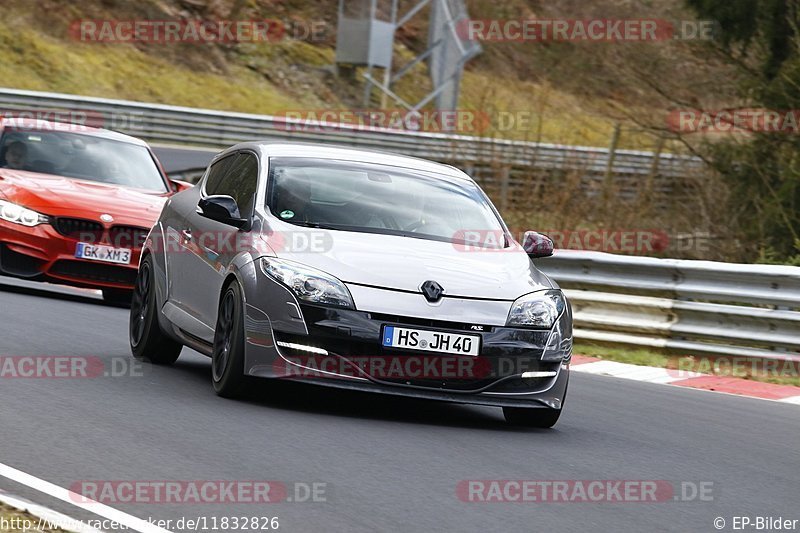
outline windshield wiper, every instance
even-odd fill
[[[329,229],[333,230],[344,229],[349,226],[344,226],[314,222],[296,221],[298,222],[289,222],[292,224],[299,226],[320,229]]]

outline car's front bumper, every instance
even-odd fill
[[[53,282],[88,288],[100,288],[131,289],[135,280],[139,260],[140,250],[134,247],[129,265],[123,265],[99,262],[75,258],[75,253],[78,240],[62,235],[50,224],[42,224],[32,227],[28,227],[0,220],[0,274],[32,280]]]
[[[561,408],[569,377],[569,355],[542,361],[551,331],[481,325],[484,331],[471,330],[474,325],[305,305],[299,306],[308,334],[288,333],[273,329],[270,320],[256,308],[249,306],[246,330],[248,342],[247,374],[258,377],[275,377],[341,388],[481,405]],[[481,351],[478,357],[386,348],[381,343],[383,327],[388,325],[481,336]],[[571,321],[571,315],[562,319]]]

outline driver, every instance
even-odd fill
[[[5,155],[5,162],[4,167],[8,168],[21,170],[25,166],[27,158],[27,148],[25,144],[18,141],[10,143],[6,148]]]

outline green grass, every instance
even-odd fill
[[[573,352],[577,354],[619,362],[643,366],[650,366],[666,368],[670,358],[666,355],[642,349],[615,348],[590,344],[576,343],[574,347]]]
[[[233,65],[228,73],[203,72],[142,52],[131,46],[68,42],[44,35],[29,28],[12,28],[0,22],[0,84],[7,87],[116,98],[245,112],[268,113],[297,106],[299,103],[284,95],[260,75],[243,66]]]
[[[189,44],[179,48],[150,44],[140,48],[124,43],[83,43],[70,40],[60,27],[43,29],[36,26],[24,16],[6,18],[0,24],[0,86],[251,113],[278,114],[287,110],[349,109],[361,97],[363,82],[358,75],[353,85],[334,77],[331,72],[335,57],[333,43],[312,44],[299,41],[271,43],[244,43],[229,49]],[[595,111],[604,107],[604,102],[587,102],[540,82],[523,81],[511,75],[501,75],[485,68],[466,71],[463,82],[460,109],[489,114],[495,127],[467,134],[556,143],[608,146],[614,126],[613,120]],[[408,102],[416,102],[426,94],[430,86],[426,66],[419,64],[394,88]],[[651,149],[656,142],[649,136],[628,134],[621,137],[619,148]],[[513,127],[496,128],[501,111],[517,118]],[[397,45],[398,66],[414,56],[407,48]],[[69,16],[77,18],[80,10],[74,7]],[[400,107],[389,99],[388,108]],[[519,117],[528,118],[527,123],[520,125]]]
[[[798,372],[800,365],[792,365],[776,362],[773,370],[753,370],[748,363],[745,368],[732,368],[727,359],[700,357],[671,355],[645,349],[601,346],[587,343],[576,343],[573,350],[574,354],[600,358],[606,360],[642,366],[649,366],[699,372],[709,374],[747,379],[761,382],[800,387],[800,376]],[[760,365],[760,361],[755,364]]]

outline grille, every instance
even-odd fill
[[[91,281],[114,283],[128,285],[133,285],[137,274],[137,269],[113,265],[96,264],[88,262],[69,260],[59,260],[50,269],[50,274]]]
[[[454,322],[438,320],[410,317],[395,315],[376,313],[370,313],[370,317],[375,320],[386,323],[395,323],[399,325],[413,325],[437,328],[461,330],[466,330],[476,334],[477,332],[470,329],[471,324],[460,322]],[[493,326],[484,325],[481,331],[487,333],[493,331]]]
[[[57,232],[67,237],[88,242],[100,242],[104,229],[100,223],[88,220],[73,218],[65,218],[59,217],[54,219],[53,225]]]
[[[95,221],[73,218],[65,218],[59,217],[54,220],[53,225],[57,232],[67,237],[84,242],[93,243],[107,242],[118,248],[141,248],[149,232],[149,228],[119,225],[111,227],[106,234],[103,225]]]

